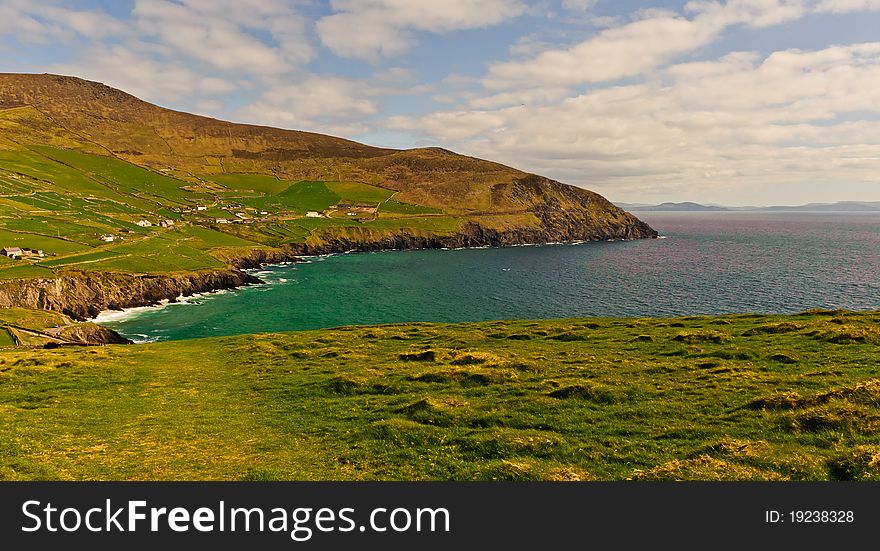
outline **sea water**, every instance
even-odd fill
[[[267,267],[253,273],[267,284],[118,313],[105,313],[97,320],[139,342],[275,331],[302,330],[346,325],[425,321],[444,322],[592,316],[653,317],[730,313],[791,313],[811,308],[880,309],[880,214],[848,214],[714,212],[710,213],[642,213],[638,215],[661,233],[663,239],[501,248],[354,253],[310,258],[304,263]]]

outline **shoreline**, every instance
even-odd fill
[[[560,227],[554,231],[562,240],[551,240],[547,230],[509,231],[490,230],[473,223],[466,224],[459,232],[448,236],[422,235],[405,232],[393,234],[365,235],[357,239],[350,237],[323,237],[320,241],[279,247],[227,250],[218,254],[217,259],[228,264],[228,268],[163,274],[138,274],[115,272],[64,271],[47,278],[12,279],[0,282],[0,307],[18,307],[59,312],[77,321],[85,321],[135,308],[159,306],[165,301],[172,303],[184,297],[266,283],[250,272],[274,265],[288,265],[306,261],[308,257],[365,252],[379,252],[409,250],[448,250],[539,246],[658,238],[658,233],[642,222],[614,227],[576,226]]]
[[[496,249],[523,247],[577,246],[593,243],[599,243],[604,241],[573,240],[575,241],[544,243],[528,243],[506,246],[490,246],[492,245],[453,248],[390,249],[374,250],[350,250],[346,251],[312,255],[301,255],[295,260],[261,263],[259,267],[239,269],[249,275],[259,279],[260,273],[271,267],[285,268],[299,264],[311,264],[311,259],[326,258],[351,254],[369,254],[399,252],[430,251],[454,251]],[[255,285],[271,285],[272,283],[260,279],[260,283],[255,283],[244,286],[227,289],[210,290],[186,295],[180,295],[172,299],[162,299],[154,304],[117,309],[110,309],[104,310],[86,321],[99,324],[127,319],[133,314],[144,312],[163,310],[171,305],[191,304],[198,305],[190,300],[221,295]],[[633,241],[626,239],[608,239],[603,242]],[[286,283],[285,279],[277,283]]]

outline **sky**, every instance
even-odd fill
[[[99,81],[166,107],[229,120],[332,134],[379,146],[400,148],[436,146],[496,161],[599,192],[612,200],[631,202],[691,201],[732,205],[794,204],[844,200],[880,200],[880,0],[708,0],[639,2],[628,0],[97,0],[69,1],[0,0],[0,70],[7,72],[60,73]]]

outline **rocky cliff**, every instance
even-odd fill
[[[262,283],[259,279],[239,270],[225,270],[163,275],[136,275],[120,273],[78,272],[65,272],[54,278],[13,280],[0,282],[0,307],[19,307],[60,312],[76,320],[84,320],[95,316],[102,311],[152,305],[164,300],[174,300],[178,297],[216,290],[229,289],[249,284]]]
[[[309,239],[306,243],[287,246],[292,255],[313,255],[355,251],[399,250],[477,247],[498,247],[528,244],[541,244],[578,241],[624,240],[656,236],[656,232],[643,223],[637,220],[630,224],[586,227],[577,223],[576,217],[566,218],[560,217],[553,220],[557,227],[552,230],[546,227],[501,229],[488,228],[477,223],[466,223],[458,233],[446,235],[419,234],[407,231],[400,231],[392,233],[364,230],[345,236],[319,235]]]

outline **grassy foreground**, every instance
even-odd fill
[[[54,350],[0,352],[0,479],[532,479],[571,480],[618,479],[880,479],[880,370],[877,365],[880,313],[825,312],[790,316],[733,316],[648,320],[594,319],[498,322],[448,325],[415,324],[217,338],[148,345]]]

